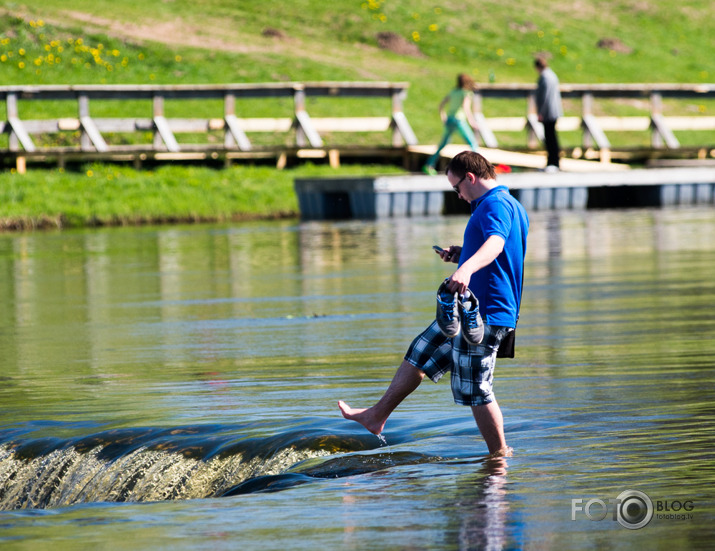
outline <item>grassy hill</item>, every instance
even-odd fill
[[[447,2],[382,0],[319,2],[304,0],[264,0],[256,4],[231,0],[159,0],[152,2],[133,0],[43,0],[32,3],[0,1],[0,79],[3,84],[57,84],[210,83],[334,80],[375,80],[406,81],[412,85],[404,109],[421,143],[435,143],[442,131],[436,106],[459,72],[469,72],[477,82],[534,82],[533,54],[547,51],[562,82],[712,82],[715,78],[715,41],[711,32],[715,9],[708,0],[657,1],[653,0],[578,0],[567,2],[536,0],[528,3],[516,0]],[[715,107],[707,103],[683,108],[710,113]]]

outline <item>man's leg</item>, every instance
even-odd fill
[[[504,434],[503,421],[503,417],[500,408],[495,400],[487,404],[479,406],[471,406],[472,412],[477,425],[488,447],[490,455],[497,456],[511,456],[512,450],[507,446]]]
[[[361,424],[370,432],[377,435],[381,434],[388,417],[401,402],[420,385],[425,375],[423,371],[417,368],[407,361],[403,360],[387,390],[377,403],[371,407],[366,409],[352,408],[342,401],[337,402],[342,413],[346,419],[353,420]]]
[[[560,161],[560,148],[556,131],[556,120],[552,121],[545,121],[544,124],[545,142],[547,150],[547,165],[552,166],[559,167]]]

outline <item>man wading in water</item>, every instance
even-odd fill
[[[389,416],[400,403],[419,386],[426,374],[435,383],[447,372],[451,371],[451,386],[455,403],[470,406],[477,425],[487,445],[490,454],[494,456],[512,455],[505,439],[502,414],[492,391],[493,375],[497,354],[501,357],[513,357],[514,333],[518,317],[523,283],[523,270],[529,221],[523,206],[510,195],[507,187],[498,184],[493,166],[480,154],[467,150],[454,157],[446,169],[447,179],[460,198],[471,204],[472,213],[466,227],[462,246],[452,246],[438,253],[444,261],[458,263],[459,267],[440,287],[437,296],[437,319],[412,342],[390,385],[378,402],[368,409],[353,408],[341,400],[338,406],[346,419],[357,421],[373,434],[380,435]]]

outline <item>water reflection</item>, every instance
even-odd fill
[[[153,350],[162,350],[165,362],[175,364],[220,358],[225,329],[239,321],[315,317],[335,314],[334,297],[353,300],[344,314],[411,311],[416,307],[413,292],[427,291],[445,272],[429,253],[431,243],[449,244],[461,240],[462,217],[448,219],[398,220],[374,223],[350,222],[338,224],[280,222],[211,228],[199,227],[121,229],[51,234],[0,235],[0,299],[6,313],[2,320],[3,372],[41,366],[48,356],[80,364],[93,371],[128,360],[122,351],[142,340]],[[572,306],[559,298],[570,291],[561,284],[566,279],[604,285],[605,273],[631,280],[640,272],[656,273],[661,281],[669,276],[669,258],[661,253],[710,251],[715,240],[715,226],[711,210],[680,210],[533,212],[528,251],[527,286],[549,286],[543,304],[534,305],[537,311],[560,315]],[[667,294],[654,286],[636,286],[630,292],[661,298],[652,308],[667,308]],[[597,307],[598,297],[586,309],[593,314],[579,323],[603,322],[603,312]],[[694,264],[692,278],[700,281],[708,267]],[[379,295],[379,300],[362,301],[364,295]],[[190,335],[180,325],[192,322]],[[136,319],[145,324],[137,335]],[[565,262],[582,257],[583,262]]]
[[[510,508],[507,498],[507,473],[508,467],[506,458],[490,458],[485,461],[483,466],[477,474],[458,476],[456,483],[456,499],[453,505],[455,515],[460,521],[458,532],[457,548],[461,550],[481,549],[486,550],[497,550],[504,549],[509,538],[515,535],[507,533],[507,524]]]

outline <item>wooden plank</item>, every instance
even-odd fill
[[[392,113],[392,121],[391,125],[396,128],[402,142],[408,145],[414,145],[418,143],[418,141],[404,113],[400,111],[396,111]],[[393,136],[393,145],[397,145],[395,136]]]
[[[82,116],[80,119],[80,124],[90,139],[96,150],[102,152],[107,151],[107,145],[106,143],[91,117],[87,116]]]
[[[663,118],[667,125],[672,130],[685,130],[700,131],[715,130],[715,117],[709,116],[677,117],[672,117],[664,116]]]
[[[391,121],[390,117],[323,117],[319,118],[312,118],[313,127],[319,132],[383,132],[389,129]]]
[[[12,130],[12,132],[17,138],[25,151],[30,152],[34,152],[36,149],[35,145],[30,137],[21,120],[17,117],[11,116],[13,117],[8,117],[8,122]]]
[[[246,132],[288,132],[291,128],[293,124],[293,120],[289,118],[237,118],[236,123],[240,129]]]
[[[497,147],[498,143],[495,136],[492,131],[491,121],[484,117],[482,111],[473,113],[477,126],[476,132],[481,138],[484,143],[487,147]]]
[[[537,169],[543,168],[547,162],[542,152],[535,154],[517,152],[493,148],[481,148],[477,151],[493,164],[500,164]],[[562,158],[560,164],[562,171],[567,172],[620,171],[629,169],[628,165],[590,161],[578,159]],[[469,149],[465,144],[449,144],[441,151],[441,156],[450,159],[460,152]],[[411,146],[407,149],[411,152],[427,155],[433,154],[437,146]]]
[[[668,148],[674,149],[679,148],[680,144],[667,124],[663,116],[653,112],[651,119],[655,132],[659,138],[663,140]],[[654,142],[658,141],[654,134]]]
[[[303,110],[298,110],[295,114],[295,123],[298,133],[303,133],[312,147],[322,147],[323,141],[313,126],[311,119],[307,112]]]
[[[62,118],[57,120],[57,130],[62,131],[75,131],[81,129],[81,124],[79,119],[73,118]]]
[[[153,120],[155,126],[168,150],[172,152],[176,152],[180,151],[180,147],[173,134],[165,117],[163,116],[155,116]]]
[[[240,150],[244,151],[248,151],[252,149],[251,143],[240,125],[239,121],[235,115],[231,114],[225,114],[225,121],[230,134]]]
[[[535,114],[530,114],[526,117],[527,121],[527,130],[535,136],[539,141],[544,142],[544,131],[543,124],[538,120],[538,116]]]
[[[582,120],[585,130],[595,141],[597,146],[601,149],[610,149],[610,143],[597,121],[596,117],[589,115],[584,115]]]
[[[620,117],[594,116],[593,119],[603,131],[647,131],[650,127],[650,118],[646,116]]]

